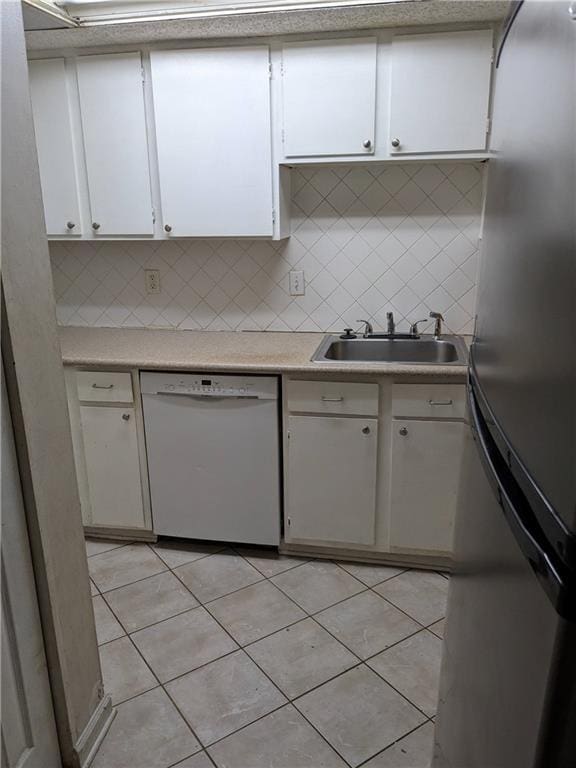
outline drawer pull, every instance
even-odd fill
[[[437,400],[429,399],[428,401],[430,406],[449,406],[453,405],[453,400],[451,399],[441,401]]]
[[[322,396],[321,399],[324,402],[343,402],[344,398],[342,397],[343,396],[330,398],[331,397]]]
[[[98,389],[109,390],[113,388],[115,384],[102,385],[96,384],[98,383],[93,383],[91,388]]]

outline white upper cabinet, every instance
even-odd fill
[[[159,51],[151,52],[152,76],[163,227],[172,236],[272,236],[273,227],[271,144],[270,79],[269,50],[267,46]]]
[[[80,216],[76,170],[72,136],[71,117],[65,63],[63,58],[36,60],[29,62],[30,87],[47,233],[54,236],[73,235],[80,235],[82,231]]]
[[[389,145],[391,154],[430,153],[480,151],[486,149],[493,40],[493,31],[483,30],[394,37],[392,42]]]
[[[96,235],[153,235],[153,221],[141,58],[139,53],[123,53],[110,55],[80,56],[77,62],[81,115],[89,193],[92,228]]]
[[[284,156],[289,157],[355,155],[370,155],[374,153],[375,135],[376,76],[377,44],[376,38],[347,38],[347,39],[287,44],[283,46],[282,60],[283,132]]]

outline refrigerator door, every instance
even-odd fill
[[[471,376],[469,391],[470,430],[465,448],[463,482],[460,496],[455,543],[456,568],[450,585],[435,743],[434,768],[566,768],[576,764],[576,730],[572,724],[576,705],[576,578],[551,548],[493,436],[497,429]]]
[[[538,493],[544,502],[541,515],[549,518],[550,538],[566,549],[575,546],[570,539],[576,529],[576,178],[576,25],[568,0],[524,0],[513,23],[500,53],[496,78],[491,146],[495,156],[489,163],[486,207],[478,290],[476,330],[472,356],[483,391],[516,456],[516,473],[535,485],[534,511],[539,514]]]
[[[550,669],[552,664],[558,617],[514,537],[486,478],[473,439],[469,436],[465,445],[464,462],[464,493],[461,498],[455,544],[458,561],[457,570],[451,581],[444,644],[444,651],[435,737],[434,768],[532,768],[535,759],[540,721]]]
[[[469,436],[465,445],[463,477],[465,492],[461,498],[455,541],[457,564],[450,586],[439,702],[435,734],[434,768],[534,768],[538,746],[538,738],[550,671],[554,662],[554,651],[559,619],[510,528],[486,477],[473,438]]]

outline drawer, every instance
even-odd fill
[[[79,400],[84,402],[88,401],[107,402],[133,403],[132,377],[130,373],[120,372],[88,371],[77,371],[77,388]]]
[[[398,384],[393,386],[392,401],[392,416],[406,418],[411,417],[448,419],[463,419],[465,415],[465,385],[421,384]]]
[[[289,380],[287,387],[288,408],[290,412],[344,414],[364,416],[378,416],[378,401],[379,393],[377,384],[324,381],[305,381]]]

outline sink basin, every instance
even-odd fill
[[[466,365],[468,358],[466,346],[462,338],[455,336],[444,336],[440,339],[425,335],[414,338],[371,338],[341,339],[337,336],[330,335],[325,338],[312,357],[312,362],[333,363],[337,362],[358,363],[398,363],[440,365]]]

